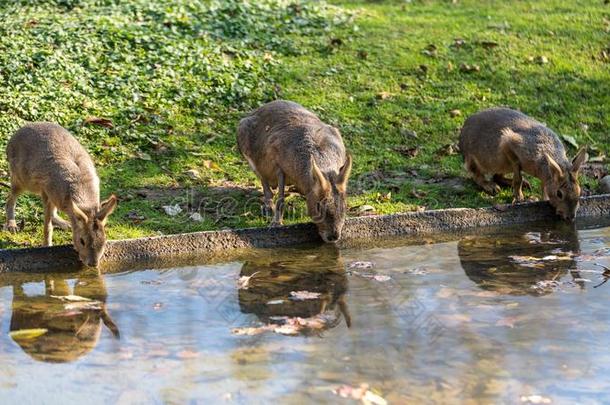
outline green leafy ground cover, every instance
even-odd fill
[[[565,137],[572,155],[576,145],[589,144],[591,157],[610,154],[610,6],[601,1],[334,1],[330,3],[276,0],[239,1],[231,0],[150,2],[142,0],[24,0],[0,4],[0,151],[13,132],[26,121],[53,120],[68,128],[94,156],[103,185],[103,197],[114,191],[121,201],[109,224],[109,237],[117,238],[267,224],[259,209],[259,183],[235,148],[235,127],[241,116],[260,104],[278,98],[296,100],[340,128],[355,160],[349,200],[352,216],[370,212],[385,213],[420,209],[464,206],[474,207],[511,202],[509,189],[496,198],[485,196],[466,177],[460,156],[455,151],[459,128],[468,114],[496,104],[517,108],[543,121]],[[18,220],[23,220],[24,231],[16,235],[0,232],[1,248],[40,243],[42,210],[38,197],[22,196],[18,204]],[[307,220],[301,198],[289,197],[288,222]],[[179,204],[183,212],[169,216],[162,207]],[[55,243],[70,241],[70,233],[57,231]],[[583,178],[587,190],[596,191],[596,179]],[[8,179],[3,152],[0,161],[3,179]],[[194,211],[201,214],[201,222],[189,218]],[[4,201],[7,190],[0,190],[0,201]],[[539,195],[537,187],[528,195]]]

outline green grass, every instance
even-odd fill
[[[111,239],[222,228],[266,225],[257,208],[259,183],[235,148],[235,128],[240,117],[260,104],[278,98],[296,100],[339,128],[355,158],[349,202],[355,215],[359,206],[371,205],[380,213],[459,206],[476,207],[511,201],[509,190],[494,198],[484,195],[466,179],[460,155],[442,152],[447,145],[455,144],[464,117],[482,108],[503,105],[519,109],[543,121],[560,134],[572,136],[579,145],[590,145],[592,155],[610,154],[610,62],[600,54],[610,47],[610,7],[601,1],[493,1],[333,1],[329,4],[305,1],[259,0],[248,3],[236,0],[150,2],[142,0],[67,0],[45,1],[24,0],[0,4],[0,150],[23,121],[54,120],[69,129],[94,156],[103,185],[103,196],[115,192],[122,200],[108,227]],[[18,202],[18,220],[25,220],[25,231],[15,236],[0,231],[1,248],[40,243],[42,206],[36,197],[24,196]],[[287,222],[305,221],[303,200],[295,196],[288,198],[293,213]],[[167,216],[161,206],[179,203],[185,211],[176,217]],[[111,119],[112,128],[86,123],[88,116]],[[394,150],[398,147],[418,148],[417,157],[407,157]],[[190,221],[187,212],[200,208],[203,222]],[[70,241],[70,233],[57,231],[56,243]],[[185,172],[195,168],[201,177],[193,179]],[[2,155],[0,165],[6,178],[7,163]],[[479,66],[468,73],[461,65]],[[595,181],[585,179],[586,186],[595,188]],[[0,190],[2,202],[7,192]]]

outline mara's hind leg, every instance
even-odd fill
[[[57,212],[57,208],[53,206],[52,211],[52,222],[53,226],[54,226],[61,229],[65,231],[67,231],[71,229],[71,224],[67,221],[60,217],[59,216]]]
[[[508,188],[513,186],[513,180],[506,177],[502,174],[494,174],[492,180],[502,188]],[[522,187],[529,190],[531,189],[531,185],[526,179],[522,178]]]
[[[13,184],[12,183],[11,189],[7,198],[6,205],[6,219],[5,230],[15,234],[18,230],[17,224],[15,218],[15,214],[16,202],[17,198],[21,192],[21,189]]]
[[[479,167],[474,158],[468,157],[465,164],[466,169],[471,173],[474,181],[487,193],[491,195],[495,195],[500,192],[500,188],[497,184],[492,181],[487,180],[482,172]]]
[[[269,184],[266,180],[261,179],[262,184],[263,188],[264,198],[264,203],[262,213],[265,218],[270,218],[273,214],[273,192]]]
[[[285,192],[285,176],[282,170],[278,168],[277,170],[278,174],[278,197],[276,202],[276,206],[274,214],[274,218],[271,224],[272,227],[282,225],[284,208]]]
[[[502,174],[494,174],[492,178],[493,182],[494,182],[502,188],[507,188],[512,187],[513,181]]]

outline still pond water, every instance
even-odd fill
[[[265,403],[344,402],[339,394],[360,396],[348,389],[366,383],[373,399],[385,398],[388,403],[602,403],[610,401],[610,283],[604,284],[610,268],[610,227],[576,230],[560,224],[551,228],[498,231],[441,243],[397,243],[342,249],[323,247],[255,252],[239,262],[158,270],[146,270],[99,276],[95,273],[37,276],[0,276],[0,403]]]

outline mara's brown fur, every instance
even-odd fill
[[[262,183],[264,194],[264,202],[267,212],[273,211],[272,203],[273,195],[272,188],[279,188],[272,226],[281,224],[283,215],[284,189],[286,185],[294,185],[307,201],[308,213],[316,224],[323,240],[327,242],[336,242],[340,237],[346,214],[346,192],[353,159],[346,152],[341,135],[337,129],[324,123],[314,114],[298,104],[288,101],[274,101],[262,106],[240,121],[238,128],[238,147]]]
[[[27,191],[40,195],[44,205],[44,246],[52,246],[53,224],[64,229],[72,228],[74,245],[82,262],[89,266],[97,266],[104,252],[106,243],[105,226],[108,217],[116,207],[117,200],[114,195],[100,204],[99,191],[99,180],[92,160],[88,153],[68,131],[57,124],[41,122],[29,124],[18,130],[9,141],[7,148],[7,156],[10,168],[11,182],[11,190],[6,203],[6,229],[16,233],[15,206],[18,195]],[[63,220],[57,214],[58,209],[68,215],[70,222]]]
[[[495,194],[500,190],[499,185],[506,182],[504,174],[513,173],[514,202],[523,200],[522,185],[523,187],[522,171],[541,179],[542,185],[543,197],[554,206],[558,215],[567,220],[574,220],[577,211],[581,191],[578,180],[578,173],[581,166],[586,160],[586,148],[582,148],[572,161],[568,160],[563,144],[554,132],[541,123],[518,111],[505,108],[493,108],[478,112],[467,119],[461,131],[459,147],[464,157],[466,169],[472,174],[474,181],[490,194]],[[485,176],[494,176],[492,181]]]

